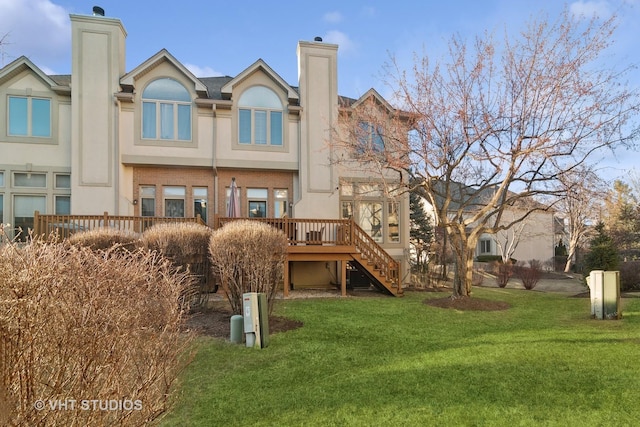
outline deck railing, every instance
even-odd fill
[[[243,220],[260,221],[284,231],[288,238],[290,245],[353,246],[366,262],[392,283],[399,286],[399,263],[392,257],[360,227],[351,219],[319,219],[281,218],[233,218],[218,216],[214,217],[214,228],[218,228],[231,221]],[[199,216],[191,218],[148,217],[111,215],[106,212],[102,215],[63,215],[41,214],[37,210],[34,215],[34,235],[49,237],[54,236],[59,239],[67,238],[75,232],[106,227],[133,232],[140,233],[155,224],[164,223],[187,222],[204,223]]]
[[[280,218],[242,218],[224,217],[218,216],[215,220],[215,228],[221,227],[227,223],[232,221],[245,220],[257,221],[266,223],[284,231],[288,238],[290,245],[306,244],[307,245],[354,245],[352,231],[352,220],[318,219]]]
[[[155,224],[164,223],[187,222],[192,222],[204,224],[200,216],[188,218],[151,217],[110,215],[107,211],[102,215],[65,215],[41,214],[37,211],[34,212],[34,235],[47,237],[54,236],[57,238],[64,239],[77,232],[107,227],[130,232],[140,233]]]
[[[351,219],[334,220],[330,219],[271,218],[240,218],[216,217],[215,224],[216,229],[229,222],[240,220],[248,220],[264,222],[285,231],[289,239],[289,245],[321,245],[325,246],[336,245],[344,245],[353,246],[371,266],[392,283],[399,286],[399,263],[392,257],[373,239]]]

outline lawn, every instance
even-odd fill
[[[425,299],[441,298],[447,294],[408,292],[404,298],[387,297],[291,300],[278,302],[275,314],[304,322],[303,328],[272,335],[268,349],[251,349],[216,338],[199,338],[197,356],[182,377],[175,407],[162,423],[167,426],[330,426],[519,425],[572,426],[635,425],[640,417],[640,298],[622,299],[623,320],[590,320],[589,298],[571,298],[564,295],[511,289],[475,288],[474,297],[508,302],[512,307],[503,311],[457,311],[424,305]]]

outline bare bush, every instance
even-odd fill
[[[71,235],[67,240],[70,244],[88,247],[94,250],[101,250],[112,249],[117,245],[120,247],[133,250],[139,241],[140,237],[139,234],[123,230],[105,227],[84,231]]]
[[[192,301],[196,306],[206,302],[208,292],[215,291],[215,281],[210,272],[208,252],[209,240],[211,236],[211,229],[204,225],[193,223],[160,223],[149,228],[141,236],[141,245],[150,250],[159,252],[171,260],[174,266],[190,273],[197,279],[199,299]]]
[[[23,247],[11,243],[0,248],[0,396],[0,425],[30,426],[87,425],[146,425],[157,418],[168,409],[170,391],[179,371],[189,360],[187,349],[192,336],[181,331],[184,312],[185,288],[190,285],[188,276],[175,271],[164,258],[155,253],[139,249],[131,253],[118,250],[96,251],[83,247],[34,241]],[[107,410],[91,410],[96,406]]]
[[[504,288],[513,274],[513,265],[510,261],[504,262],[498,261],[494,261],[490,263],[492,273],[495,275],[496,284],[501,288]]]
[[[278,286],[282,281],[286,247],[288,243],[286,235],[281,231],[269,225],[255,221],[234,221],[213,232],[210,240],[209,249],[213,272],[220,278],[226,295],[231,305],[233,313],[242,314],[242,294],[249,292],[258,292],[266,294],[270,313]]]
[[[525,289],[532,290],[536,286],[539,281],[541,277],[542,269],[542,262],[534,259],[529,261],[529,265],[527,266],[523,263],[517,263],[514,269],[516,277],[520,279]]]

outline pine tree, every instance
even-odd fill
[[[619,265],[619,255],[613,240],[607,233],[603,222],[599,222],[595,227],[597,233],[590,242],[590,249],[585,259],[585,277],[589,275],[592,270],[616,270]]]
[[[410,192],[410,242],[414,249],[416,254],[416,266],[419,271],[424,271],[427,264],[426,256],[428,255],[433,238],[433,227],[431,223],[431,219],[426,213],[420,196],[414,192]]]

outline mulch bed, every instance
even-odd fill
[[[444,298],[428,299],[424,301],[424,304],[435,307],[465,311],[465,310],[474,311],[497,311],[509,309],[511,307],[508,303],[501,301],[496,301],[473,297],[464,297],[454,298],[449,296]]]
[[[194,332],[199,335],[219,338],[230,339],[230,319],[233,314],[229,308],[218,305],[211,308],[203,309],[193,313],[187,317],[186,328]],[[299,328],[303,326],[302,322],[281,317],[275,316],[269,316],[269,333],[272,334],[282,332]]]

